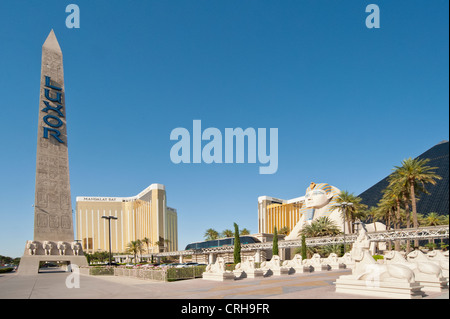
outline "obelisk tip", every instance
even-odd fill
[[[60,47],[53,29],[52,28],[48,36],[43,45],[43,49],[45,46],[45,48],[58,52],[62,52]]]

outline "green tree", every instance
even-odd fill
[[[204,235],[205,240],[214,240],[218,239],[219,235],[219,233],[215,230],[211,228],[207,229]]]
[[[274,227],[273,238],[273,243],[272,252],[274,256],[279,254],[278,246],[278,234],[277,229],[278,228]]]
[[[152,244],[151,240],[149,238],[145,237],[142,241],[143,244],[146,244],[147,248],[147,254],[150,254],[150,249],[149,249],[151,244]]]
[[[244,228],[240,231],[240,235],[243,236],[248,235],[250,234],[250,230],[246,229],[248,228]]]
[[[343,219],[347,222],[347,226],[351,234],[355,231],[353,226],[356,219],[362,219],[367,208],[367,205],[361,203],[362,199],[354,194],[347,191],[343,190],[339,195],[336,200],[336,204],[341,204],[345,202],[348,203],[352,203],[352,206],[347,206],[345,210],[346,211],[342,210]],[[340,205],[335,205],[331,207],[332,212],[337,209],[341,209]]]
[[[225,229],[222,233],[222,237],[228,238],[229,237],[233,237],[234,235],[233,231],[229,229]]]
[[[290,228],[286,226],[282,227],[279,231],[279,234],[284,235],[288,235],[290,231]]]
[[[428,214],[424,219],[427,226],[436,226],[441,225],[443,224],[443,220],[440,215],[434,212],[432,212]]]
[[[307,252],[306,239],[305,235],[302,235],[301,244],[301,252],[302,260],[308,259],[307,258]]]
[[[308,224],[304,226],[302,230],[300,231],[300,235],[303,235],[307,237],[333,236],[337,235],[341,232],[339,227],[327,216],[324,216],[312,221],[312,223],[308,225]]]
[[[443,178],[433,172],[438,167],[431,167],[426,164],[431,160],[427,159],[413,159],[409,158],[402,161],[400,166],[395,166],[393,175],[390,179],[390,185],[397,184],[409,190],[410,199],[412,208],[413,221],[413,225],[416,229],[419,225],[417,215],[416,194],[422,192],[427,193],[425,186],[427,184],[435,185],[437,181]],[[418,239],[415,243],[416,247],[418,244]]]
[[[239,233],[239,228],[237,224],[235,222],[234,224],[234,230],[235,228],[234,234],[235,238],[234,239],[234,263],[237,264],[241,262],[241,247]]]
[[[126,252],[134,255],[134,262],[136,265],[137,259],[137,254],[141,251],[142,247],[142,242],[139,240],[135,240],[137,241],[131,241],[127,246]]]

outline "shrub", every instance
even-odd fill
[[[114,267],[91,267],[89,273],[91,275],[114,275]]]
[[[376,261],[382,259],[380,260],[384,259],[384,256],[380,255],[374,255],[372,256]]]
[[[11,267],[7,267],[9,268],[4,268],[0,269],[0,273],[5,273],[13,271],[13,268]]]

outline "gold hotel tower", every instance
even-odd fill
[[[76,197],[76,239],[80,239],[84,252],[109,251],[109,221],[101,216],[115,216],[117,220],[111,219],[111,248],[114,253],[122,253],[126,251],[128,244],[132,241],[148,238],[150,242],[149,247],[149,253],[155,253],[165,251],[178,251],[178,237],[177,210],[167,206],[165,186],[161,184],[152,184],[136,196],[130,197]],[[144,255],[147,251],[147,245],[143,244]]]

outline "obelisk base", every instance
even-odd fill
[[[57,243],[49,241],[40,242],[36,241],[28,241],[23,255],[20,262],[17,273],[19,275],[35,275],[39,273],[39,266],[41,262],[52,262],[61,263],[67,265],[88,266],[86,258],[84,255],[80,244],[75,242],[70,243],[66,242],[57,242]]]

